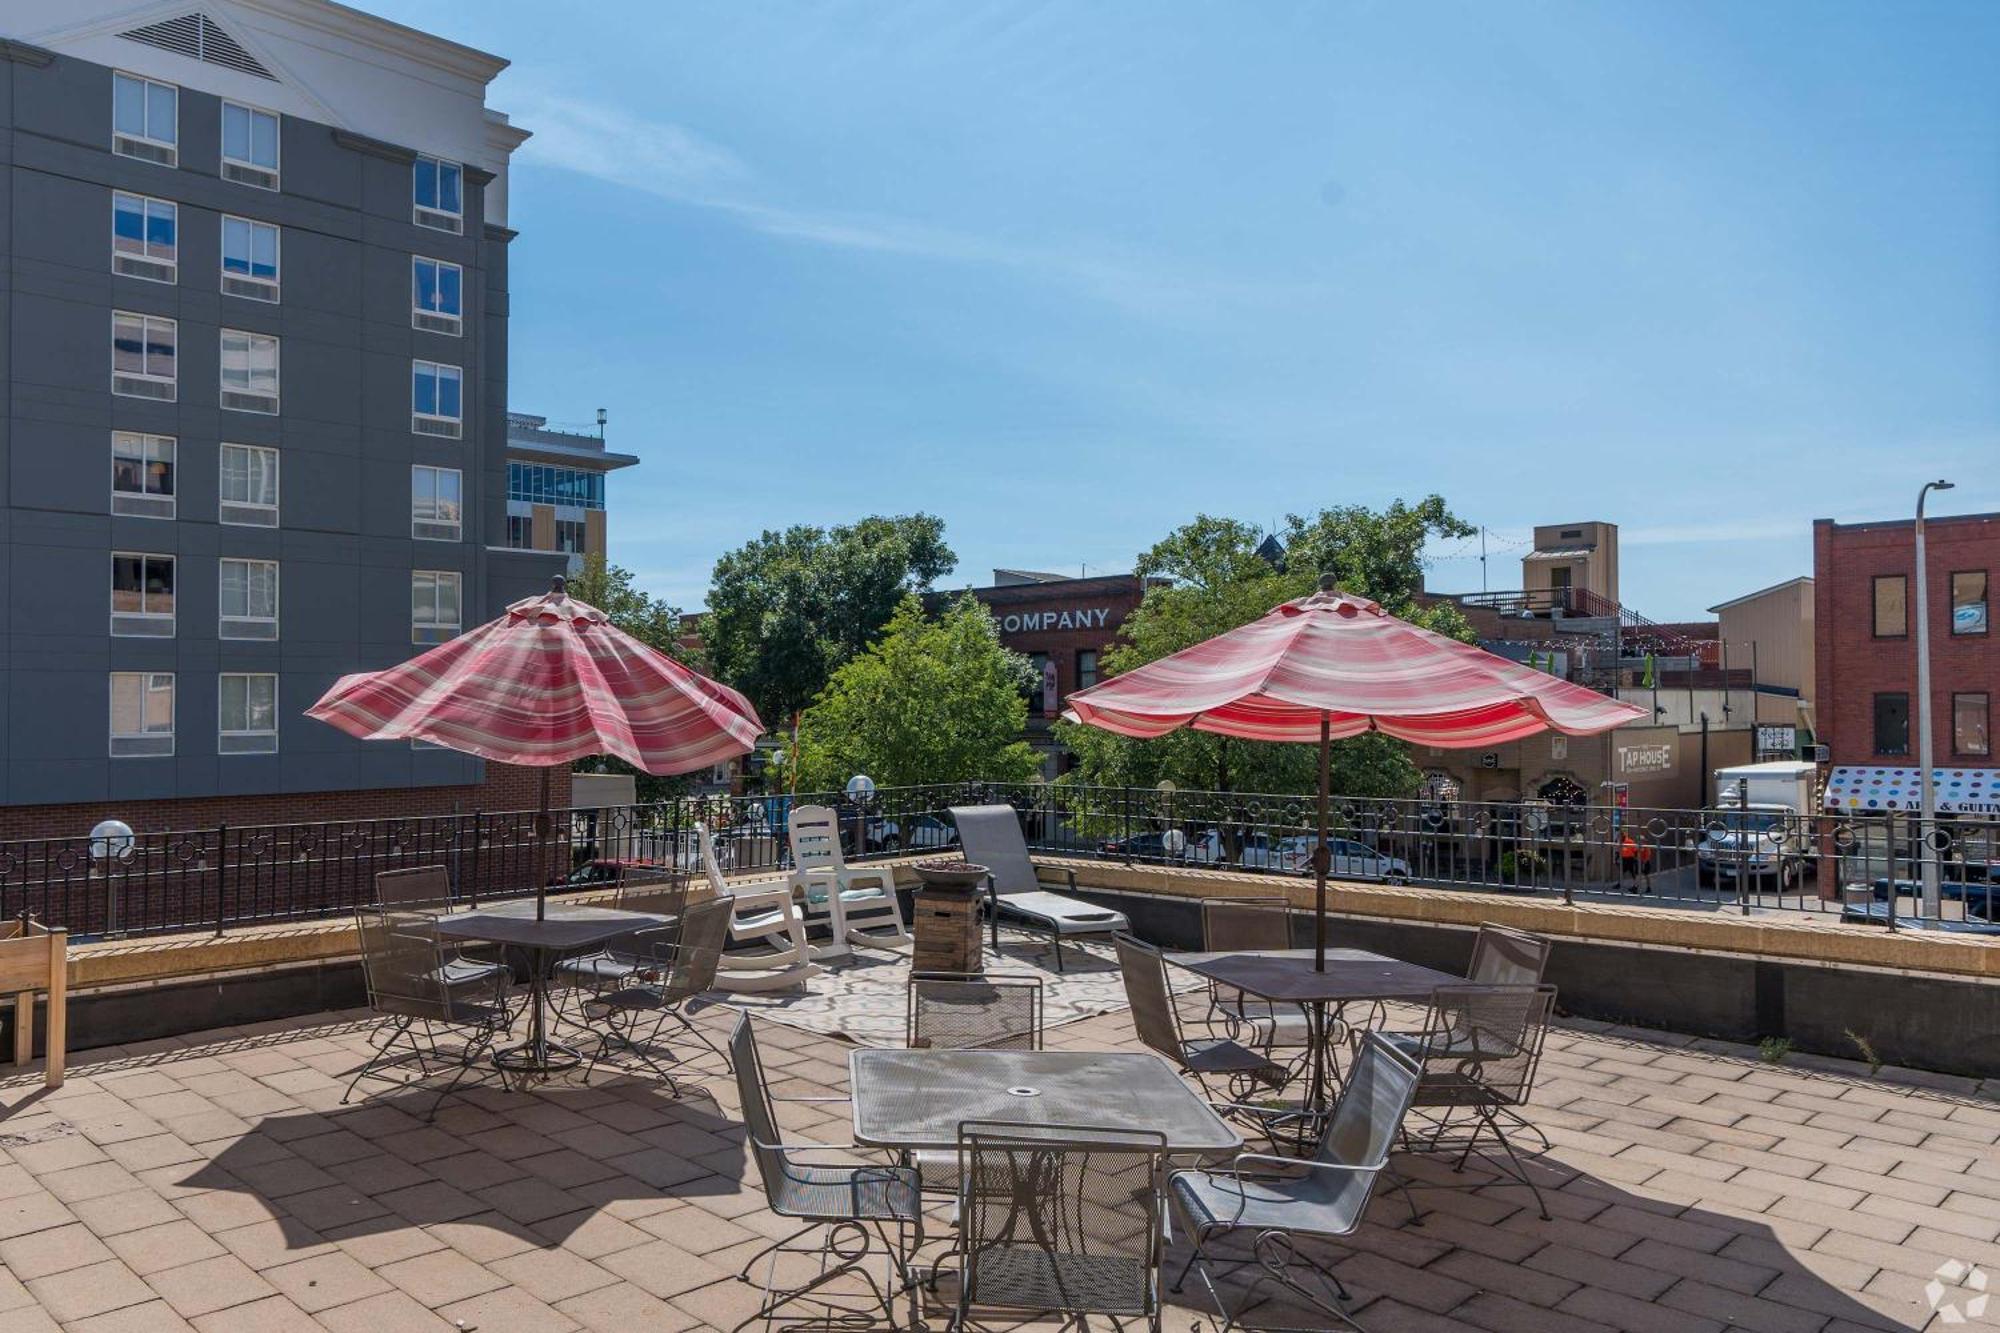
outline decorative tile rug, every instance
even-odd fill
[[[908,952],[856,947],[848,959],[830,965],[827,972],[810,980],[802,990],[739,994],[718,991],[705,999],[747,1010],[759,1018],[876,1047],[902,1047],[906,1034],[906,992],[909,969]],[[1108,941],[1064,942],[1063,972],[1057,972],[1053,950],[1046,938],[1002,931],[999,961],[987,950],[988,974],[1037,976],[1042,980],[1045,1030],[1129,1007],[1113,947]],[[1204,983],[1182,970],[1169,967],[1168,984],[1178,994],[1199,989]]]

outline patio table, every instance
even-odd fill
[[[856,1049],[849,1054],[855,1144],[913,1151],[956,1151],[961,1121],[1128,1129],[1161,1133],[1171,1155],[1234,1153],[1244,1141],[1161,1057],[1148,1053],[1116,1052]]]
[[[1325,971],[1317,970],[1312,949],[1169,953],[1168,960],[1198,975],[1267,1002],[1299,1005],[1307,1015],[1310,1076],[1307,1105],[1310,1110],[1325,1110],[1331,1092],[1328,1059],[1335,1024],[1344,1024],[1344,1008],[1349,1003],[1393,1000],[1426,1001],[1437,987],[1462,984],[1462,977],[1362,950],[1328,948]]]
[[[584,1058],[579,1050],[549,1038],[547,1012],[548,984],[557,955],[643,930],[666,927],[672,917],[600,907],[550,904],[545,918],[537,919],[532,898],[438,917],[437,932],[441,938],[513,945],[531,951],[529,1035],[526,1042],[493,1052],[495,1066],[509,1073],[545,1075],[574,1067]]]

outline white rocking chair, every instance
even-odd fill
[[[715,898],[733,902],[728,932],[731,943],[753,943],[762,946],[754,950],[723,954],[716,987],[736,992],[759,992],[801,987],[825,970],[813,962],[804,922],[795,903],[791,884],[783,879],[734,884],[725,881],[712,837],[705,824],[695,825],[700,860]]]
[[[851,944],[888,949],[911,942],[897,899],[893,874],[888,868],[850,868],[845,864],[836,812],[825,806],[801,806],[790,812],[789,841],[793,864],[789,883],[800,893],[808,922],[825,916],[831,932],[831,941],[814,949],[815,958],[832,959],[848,956]]]

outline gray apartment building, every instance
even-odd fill
[[[507,806],[512,773],[445,750],[355,741],[301,714],[338,675],[391,664],[489,617],[563,568],[561,557],[506,548],[507,157],[526,136],[483,101],[504,60],[322,0],[219,0],[182,11],[122,0],[0,0],[0,228],[5,412],[0,414],[0,836],[73,835],[107,813],[144,828],[366,815]]]

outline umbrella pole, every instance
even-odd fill
[[[1323,712],[1319,750],[1317,806],[1318,824],[1318,843],[1314,856],[1316,891],[1315,914],[1315,970],[1324,973],[1326,964],[1326,939],[1327,879],[1330,861],[1329,831],[1330,747],[1330,714]]]
[[[539,785],[539,806],[534,825],[535,845],[531,860],[536,892],[536,920],[546,920],[546,900],[548,845],[552,829],[550,814],[550,769],[545,766],[540,770]]]

